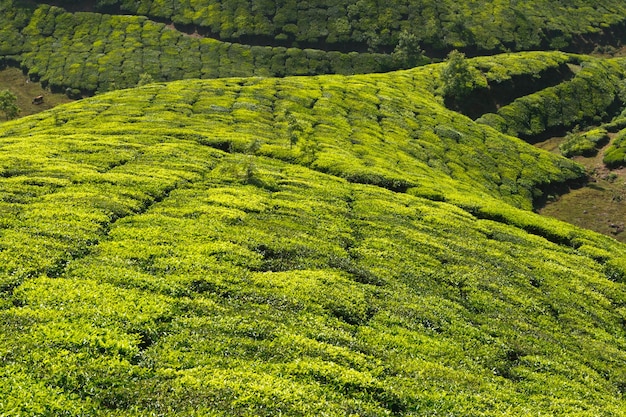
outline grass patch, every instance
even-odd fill
[[[17,97],[17,104],[21,111],[17,117],[22,117],[34,114],[46,110],[50,109],[58,105],[73,101],[64,94],[58,93],[53,93],[43,88],[40,83],[31,81],[20,69],[12,67],[8,67],[0,70],[0,89],[7,89],[14,93]],[[38,105],[33,103],[33,99],[39,96],[43,96],[43,103]]]

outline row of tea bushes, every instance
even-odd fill
[[[618,168],[626,166],[626,130],[621,130],[611,145],[606,150],[603,157],[603,161],[606,166],[610,168]]]
[[[502,54],[492,57],[486,56],[472,59],[468,61],[483,73],[488,84],[493,88],[498,89],[498,85],[521,76],[536,76],[556,70],[567,64],[577,62],[578,56],[566,53],[533,51],[531,52],[510,53]]]
[[[212,78],[238,76],[275,76],[335,73],[347,74],[377,72],[397,68],[398,64],[391,55],[331,52],[309,49],[245,45],[186,35],[162,24],[137,16],[115,16],[93,13],[69,13],[58,7],[42,5],[32,11],[30,16],[21,20],[10,14],[1,17],[3,37],[0,43],[0,55],[13,56],[32,79],[40,80],[55,90],[70,88],[89,93],[136,86],[143,74],[147,74],[155,81],[163,81],[194,78]],[[28,9],[13,8],[17,11],[26,17]]]
[[[623,415],[621,393],[625,372],[624,291],[618,277],[626,250],[613,240],[512,207],[497,199],[480,198],[483,207],[466,209],[368,185],[357,184],[290,163],[242,153],[217,151],[191,140],[162,134],[158,128],[131,134],[137,127],[129,121],[116,124],[127,133],[106,135],[78,122],[51,140],[45,129],[32,128],[32,136],[5,136],[0,143],[12,143],[12,152],[0,156],[7,163],[21,145],[29,144],[29,158],[48,158],[49,172],[23,170],[19,176],[30,181],[69,177],[47,194],[34,195],[20,205],[12,221],[25,227],[0,236],[4,248],[21,235],[25,244],[11,249],[18,265],[41,243],[55,242],[59,252],[72,247],[72,238],[57,243],[58,229],[74,235],[90,224],[89,212],[101,226],[87,250],[74,254],[55,270],[34,273],[2,295],[0,365],[0,413],[12,415],[123,416],[161,415],[222,416],[321,415],[340,416],[352,413],[388,416],[443,411],[451,414],[496,416],[546,412],[569,415],[581,409]],[[47,209],[50,217],[62,210],[74,223],[35,222],[30,212]],[[562,245],[540,236],[550,231],[570,238]],[[191,138],[199,129],[182,121]],[[114,106],[121,96],[103,96]],[[71,208],[82,208],[73,218]],[[0,178],[6,187],[12,178]],[[80,104],[66,109],[79,112]]]
[[[620,60],[583,60],[573,79],[520,98],[509,104],[498,109],[496,114],[490,113],[484,115],[478,120],[510,135],[532,139],[552,130],[569,128],[587,122],[599,122],[608,117],[610,113],[617,110],[616,106],[619,102],[620,82],[624,75],[624,63]]]
[[[465,117],[446,109],[433,94],[439,67],[435,65],[400,72],[349,77],[340,76],[236,79],[179,82],[165,85],[152,85],[115,95],[115,106],[110,98],[86,101],[71,115],[52,112],[39,116],[38,125],[52,133],[70,131],[88,120],[95,131],[106,129],[117,133],[132,120],[133,129],[160,129],[164,135],[188,138],[221,150],[243,152],[289,161],[347,179],[353,183],[374,184],[396,191],[410,191],[414,194],[443,199],[462,190],[502,198],[514,205],[530,208],[542,185],[582,178],[585,172],[574,163],[542,152],[475,123]],[[194,126],[197,132],[190,134],[190,126]]]
[[[224,40],[238,41],[257,37],[294,46],[298,43],[357,46],[363,48],[393,50],[403,29],[414,32],[424,48],[446,50],[462,48],[487,51],[524,50],[543,48],[558,49],[573,47],[582,35],[593,36],[623,26],[626,7],[620,0],[604,0],[591,3],[584,0],[568,1],[566,6],[546,0],[535,1],[531,4],[523,2],[496,2],[483,0],[470,3],[447,0],[435,1],[377,0],[300,1],[288,0],[277,3],[269,1],[209,0],[100,0],[95,3],[102,10],[116,10],[166,19],[181,24],[202,27]],[[81,3],[72,0],[60,0],[60,4],[79,9]]]

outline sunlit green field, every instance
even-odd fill
[[[533,203],[548,186],[584,178],[584,168],[570,160],[537,149],[520,140],[447,109],[439,92],[440,64],[387,74],[275,78],[238,78],[161,83],[103,94],[0,125],[0,415],[15,416],[323,416],[431,416],[626,415],[623,395],[626,385],[626,247],[611,238],[532,213]],[[539,72],[578,59],[561,53],[533,53],[485,58],[471,62],[492,85],[531,70]],[[621,77],[620,61],[611,61],[607,77]]]

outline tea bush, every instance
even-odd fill
[[[567,135],[564,142],[559,147],[562,154],[567,157],[579,155],[590,157],[594,155],[598,152],[598,148],[608,143],[609,137],[606,130],[602,128],[598,128],[583,132],[573,132]]]
[[[603,161],[605,165],[611,168],[615,168],[623,166],[626,164],[626,130],[621,130],[613,142],[606,150],[603,157]]]

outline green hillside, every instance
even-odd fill
[[[594,1],[592,5],[583,0],[522,2],[500,0],[464,2],[422,0],[414,1],[337,0],[308,2],[284,1],[197,0],[182,2],[171,0],[139,1],[98,0],[83,2],[60,0],[47,2],[20,0],[0,0],[0,66],[7,64],[21,67],[32,80],[40,80],[53,91],[68,91],[70,97],[136,86],[144,75],[158,81],[203,78],[340,74],[346,75],[387,71],[413,67],[443,58],[454,48],[473,55],[530,50],[560,50],[583,53],[595,50],[610,52],[621,46],[626,32],[626,5],[620,0]]]
[[[155,22],[143,16],[113,15],[90,12],[71,13],[59,7],[21,2],[17,0],[0,0],[0,64],[18,65],[34,80],[39,80],[55,92],[69,89],[70,95],[86,94],[136,86],[144,74],[157,81],[197,78],[212,78],[238,76],[264,76],[309,75],[332,73],[346,74],[376,72],[400,68],[405,63],[390,54],[328,51],[279,46],[254,46],[221,41],[196,35],[191,36],[163,23]]]
[[[446,108],[440,79],[445,63],[385,74],[176,81],[110,92],[0,125],[0,415],[15,416],[431,416],[626,415],[626,290],[626,247],[611,238],[532,213],[533,203],[548,191],[587,177],[581,166]],[[577,80],[564,74],[564,67],[590,67],[591,79],[622,80],[623,63],[556,53],[528,53],[471,60],[474,90],[504,91],[530,73],[556,74],[551,87],[531,83],[527,95]],[[619,90],[601,90],[620,106]],[[584,111],[562,125],[589,119]],[[590,102],[605,112],[605,99]],[[589,83],[591,92],[606,85]],[[500,95],[513,103],[522,98]]]
[[[441,1],[425,0],[416,1],[402,0],[383,1],[375,0],[345,0],[300,2],[293,0],[278,1],[200,0],[179,1],[175,0],[98,0],[86,3],[96,10],[138,14],[170,20],[178,24],[204,28],[210,33],[224,40],[251,40],[259,36],[267,42],[305,43],[330,47],[348,44],[354,47],[394,50],[401,30],[409,30],[415,33],[422,44],[429,49],[473,48],[482,51],[526,50],[546,47],[557,49],[576,46],[593,37],[610,36],[624,29],[626,5],[618,0],[604,0],[591,2],[580,0],[557,1],[539,0],[532,3],[506,0],[461,2],[448,0]],[[58,0],[58,4],[73,9],[85,9],[85,2],[70,0]]]

